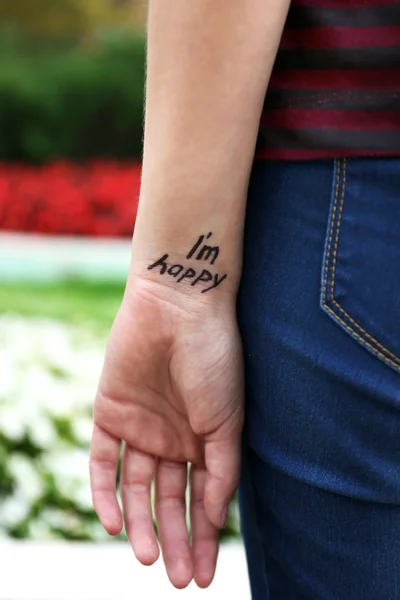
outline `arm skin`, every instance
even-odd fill
[[[132,272],[140,276],[150,276],[145,267],[165,252],[171,252],[178,263],[201,234],[213,231],[213,240],[220,248],[218,271],[229,274],[224,284],[201,299],[216,302],[234,299],[240,277],[245,204],[248,184],[264,97],[283,28],[289,4],[289,0],[150,0],[148,23],[148,60],[143,174],[140,203],[133,241]],[[162,278],[163,283],[170,282],[176,291],[176,286],[171,278]],[[199,293],[189,286],[190,295]]]
[[[236,297],[242,266],[242,243],[247,189],[264,97],[289,5],[289,0],[150,0],[148,26],[148,66],[143,173],[139,208],[132,245],[132,258],[125,294],[112,329],[94,405],[94,423],[90,462],[91,483],[94,506],[103,525],[110,534],[118,534],[124,523],[134,554],[146,566],[154,563],[159,555],[150,502],[151,486],[155,482],[155,514],[163,557],[169,579],[177,588],[184,588],[193,578],[200,587],[207,587],[213,579],[217,559],[219,532],[226,520],[229,503],[240,478],[240,443],[243,420],[243,359],[235,311]],[[124,447],[121,474],[122,513],[116,497],[116,477],[122,442]],[[185,497],[189,463],[191,539],[187,530]]]

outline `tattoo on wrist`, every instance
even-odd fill
[[[169,262],[169,254],[166,253],[149,266],[147,270],[159,269],[160,274],[169,276],[175,279],[177,283],[184,281],[190,281],[191,286],[195,286],[202,287],[201,293],[205,293],[217,287],[227,278],[227,274],[220,275],[209,270],[198,268],[196,264],[192,267],[177,263]],[[205,235],[200,235],[196,242],[191,248],[186,256],[186,260],[191,260],[208,262],[213,266],[219,255],[219,246],[213,246],[202,243],[206,240],[210,240],[212,232]],[[212,281],[212,285],[208,284]]]

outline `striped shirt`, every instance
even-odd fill
[[[261,158],[284,159],[309,159],[342,156],[400,155],[400,1],[388,0],[293,0],[265,101],[261,122],[256,157]]]

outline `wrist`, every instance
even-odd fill
[[[189,244],[181,244],[179,251],[169,250],[168,245],[144,248],[142,243],[139,250],[134,247],[127,286],[149,289],[176,302],[198,306],[217,306],[230,304],[235,305],[240,275],[240,267],[235,260],[234,266],[228,265],[221,247],[213,240],[218,237],[209,232],[198,235],[196,239],[191,239]]]
[[[130,272],[125,293],[125,298],[139,296],[152,302],[156,302],[160,303],[160,307],[167,306],[175,308],[184,316],[192,316],[196,318],[205,318],[214,317],[219,319],[224,318],[236,318],[236,294],[224,293],[218,294],[218,297],[207,297],[207,294],[200,295],[187,288],[177,287],[167,285],[159,279],[154,278],[150,278],[146,275],[142,276],[134,275]]]
[[[186,305],[201,306],[218,306],[236,303],[238,284],[229,275],[228,270],[214,269],[209,267],[184,264],[184,260],[164,254],[154,261],[150,262],[148,266],[132,261],[130,266],[127,287],[146,290],[174,303],[182,306]]]

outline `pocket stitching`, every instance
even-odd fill
[[[327,246],[326,253],[325,267],[324,274],[323,297],[323,305],[326,306],[327,290],[327,286],[329,270],[329,262],[332,242],[333,238],[334,230],[334,226],[336,215],[337,205],[339,193],[339,189],[341,168],[341,163],[340,158],[337,162],[336,179],[335,194],[332,212],[330,227]]]
[[[322,305],[324,309],[328,312],[344,326],[349,332],[383,360],[392,365],[395,369],[400,369],[400,358],[383,345],[364,329],[354,318],[350,316],[334,297],[337,256],[339,241],[339,237],[342,218],[347,178],[347,161],[345,157],[343,160],[341,195],[339,210],[337,210],[341,175],[341,160],[337,160],[336,186],[327,246],[324,271],[324,279]],[[330,299],[332,303],[365,337],[359,334],[334,311],[327,303],[327,293],[329,274],[329,267],[332,272],[330,284]],[[330,266],[331,247],[336,229],[335,242],[331,264]],[[367,338],[376,345],[375,347],[365,339]],[[386,352],[386,356],[381,352]]]

